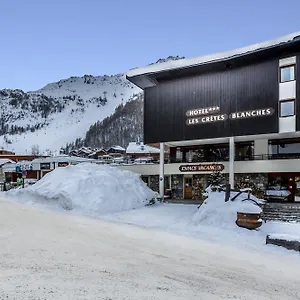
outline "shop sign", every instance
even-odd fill
[[[179,166],[179,168],[180,172],[210,172],[223,171],[224,169],[224,165],[222,164],[201,164],[197,165],[183,165]]]
[[[40,170],[50,170],[51,168],[50,167],[50,163],[40,163]]]
[[[59,162],[57,163],[58,167],[66,167],[70,164],[67,162]]]

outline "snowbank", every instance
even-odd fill
[[[25,201],[38,202],[44,201],[44,203],[54,202],[65,209],[78,211],[90,214],[113,212],[118,212],[141,207],[147,204],[154,196],[154,192],[146,186],[146,184],[140,179],[139,175],[131,172],[122,170],[106,165],[97,165],[89,163],[83,163],[56,169],[46,175],[34,185],[23,189],[21,188],[7,192],[7,196],[22,199]]]
[[[261,213],[262,211],[260,207],[254,203],[249,201],[241,201],[247,198],[247,193],[243,193],[239,196],[233,201],[225,202],[225,192],[211,192],[208,188],[207,193],[208,197],[193,216],[192,220],[194,224],[199,225],[209,225],[209,226],[225,228],[225,229],[230,228],[237,227],[235,222],[237,218],[237,212],[248,213]],[[260,203],[260,200],[252,195],[250,198]],[[236,193],[231,193],[231,199]]]

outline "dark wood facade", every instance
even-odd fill
[[[296,130],[299,131],[300,131],[300,54],[297,55],[296,66],[296,110],[295,112],[297,117],[296,118]]]
[[[297,54],[297,65],[300,66],[299,42],[285,49],[269,49],[264,52],[230,60],[221,63],[211,64],[201,67],[190,68],[190,70],[177,70],[155,75],[158,85],[145,89],[144,114],[144,142],[149,143],[201,139],[274,133],[278,133],[279,129],[278,107],[279,97],[279,59]],[[274,110],[273,114],[268,116],[238,119],[229,119],[222,121],[203,124],[186,125],[187,117],[185,113],[189,110],[204,108],[214,106],[220,107],[218,114],[225,114],[229,116],[231,113],[270,108]],[[298,67],[297,72],[297,112],[300,111],[300,101],[299,97],[300,85],[300,68]],[[300,130],[300,118],[297,118],[297,130]]]

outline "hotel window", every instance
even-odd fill
[[[289,66],[281,67],[280,72],[280,81],[281,83],[295,80],[295,65],[291,65],[293,66]]]
[[[289,100],[287,101],[281,101],[280,104],[280,117],[285,117],[294,116],[295,114],[295,101],[293,100]]]

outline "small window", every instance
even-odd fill
[[[293,65],[291,66],[282,67],[280,71],[281,71],[280,77],[280,82],[286,82],[295,80],[295,66]]]
[[[295,102],[294,100],[290,100],[288,101],[284,101],[280,102],[280,117],[285,117],[294,116],[295,114]]]

